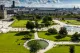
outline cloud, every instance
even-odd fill
[[[63,3],[64,1],[63,0],[14,0],[16,2],[16,6],[26,6],[26,7],[29,6],[29,7],[58,7],[61,8],[61,7],[66,7],[67,6],[67,9],[68,7],[79,6],[80,7],[80,4],[74,4],[74,3],[73,4],[70,3],[70,4]],[[12,5],[12,2],[13,0],[0,0],[0,4],[5,4],[5,6],[11,6]],[[66,2],[66,1],[65,2]]]
[[[58,0],[58,3],[62,3],[60,2],[62,1]]]
[[[0,5],[3,4],[6,6],[11,6],[12,4],[12,2],[13,0],[0,0]],[[21,2],[18,0],[14,0],[15,1],[17,5],[21,5]]]
[[[52,0],[56,3],[61,3],[61,0]]]
[[[57,0],[14,0],[15,1],[17,6],[19,5],[19,6],[24,4],[28,5],[26,4],[45,4],[50,3],[48,4],[53,3],[51,4],[56,3],[61,1]],[[4,4],[8,6],[9,5],[10,6],[11,5],[13,0],[4,0],[0,0],[0,4]]]

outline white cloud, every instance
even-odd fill
[[[12,4],[12,2],[13,0],[0,0],[0,4],[4,4],[6,6],[11,6]],[[20,6],[21,4],[19,0],[14,0],[16,3],[16,4]]]
[[[62,1],[58,0],[58,3],[62,3],[60,2]]]
[[[55,4],[54,7],[63,8],[73,8],[75,6],[76,7],[80,7],[80,4],[62,4],[58,5],[60,4]]]
[[[48,4],[48,3],[53,5],[55,3],[61,2],[58,0],[25,0],[25,2],[20,2],[20,0],[14,0],[16,2],[16,6],[27,6],[36,5],[40,5],[38,6],[45,4],[45,5]],[[11,6],[12,4],[12,2],[13,0],[0,0],[0,4],[5,4],[5,6]]]
[[[72,7],[77,6],[75,7],[80,7],[80,4],[65,4],[60,1],[62,0],[25,0],[24,2],[20,2],[20,0],[14,0],[16,2],[16,6],[24,6],[28,7],[26,6],[33,7],[60,7],[58,8],[66,7],[64,8]],[[11,6],[12,4],[12,2],[13,0],[0,0],[0,4],[5,4],[7,6]]]

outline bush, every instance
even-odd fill
[[[66,28],[65,27],[61,27],[60,31],[59,32],[60,35],[67,35],[68,34]]]
[[[76,33],[72,35],[71,40],[74,41],[80,41],[80,33],[79,35],[77,31]]]
[[[47,27],[52,24],[50,23],[52,22],[47,21],[49,22],[46,22],[44,23],[46,27]]]
[[[44,23],[50,21],[52,21],[52,17],[48,16],[45,16],[43,19],[43,21]]]
[[[48,28],[48,33],[53,34],[57,34],[57,30],[54,28],[50,28],[49,30]]]
[[[66,28],[65,27],[61,27],[60,32],[59,30],[59,35],[61,38],[66,37],[68,33],[67,32]]]
[[[33,23],[34,22],[28,21],[26,25],[26,29],[27,28],[32,30],[35,26],[35,24]]]
[[[74,46],[72,44],[70,47],[70,53],[74,53]]]

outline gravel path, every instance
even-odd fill
[[[34,39],[29,40],[25,42],[23,46],[28,49],[30,48],[27,46],[27,43],[32,40],[41,39],[47,41],[49,44],[47,48],[39,50],[37,53],[43,53],[49,50],[57,45],[61,44],[59,45],[70,44],[80,44],[80,42],[55,42],[53,41],[40,38],[39,39],[38,35],[36,31],[34,34]]]

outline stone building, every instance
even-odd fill
[[[0,5],[0,19],[4,19],[7,18],[7,12],[4,8],[6,7],[4,5]]]

